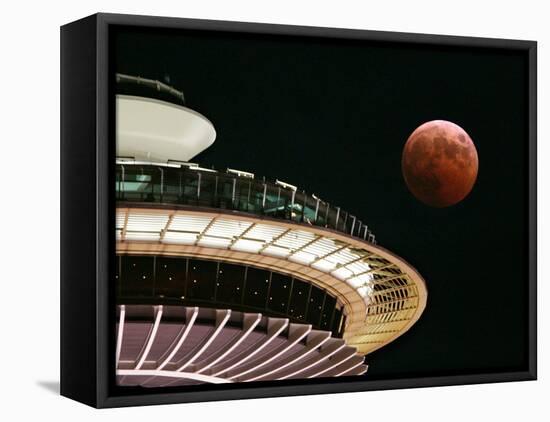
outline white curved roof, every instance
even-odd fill
[[[215,128],[207,118],[189,108],[159,100],[143,97],[124,95],[117,95],[116,99],[117,145],[117,157],[125,157],[154,162],[165,162],[169,160],[188,161],[214,143],[216,136]]]

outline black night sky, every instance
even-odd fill
[[[527,189],[527,56],[523,53],[505,50],[371,42],[207,32],[163,32],[159,30],[126,29],[117,34],[115,59],[117,72],[162,80],[184,91],[187,106],[205,115],[214,125],[218,134],[215,144],[193,160],[205,167],[235,168],[291,183],[362,218],[376,234],[379,243],[411,263],[425,278],[428,288],[428,305],[422,317],[407,334],[367,357],[369,368],[366,379],[475,373],[525,369],[527,360]],[[401,173],[401,153],[409,134],[423,122],[434,119],[451,120],[465,129],[475,143],[479,157],[479,175],[473,190],[463,203],[439,210],[421,204],[408,192]]]

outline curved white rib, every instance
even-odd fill
[[[252,367],[246,370],[234,375],[229,378],[233,380],[237,378],[241,377],[262,367],[270,363],[285,353],[297,344],[310,333],[312,328],[310,324],[307,329],[302,333],[295,338],[294,341],[290,342],[286,347],[284,347],[279,351],[267,359]]]
[[[278,380],[282,380],[290,378],[306,371],[320,364],[328,359],[346,346],[344,342],[338,345],[332,350],[323,355],[320,359],[312,359],[310,364],[300,368],[295,371],[278,378]]]
[[[252,322],[250,327],[239,337],[237,341],[223,353],[211,362],[201,369],[196,372],[201,373],[208,369],[227,356],[237,347],[253,332],[255,328],[261,320],[263,314],[257,314],[256,319]]]
[[[338,373],[333,376],[337,376],[336,377],[342,376],[356,368],[361,365],[363,365],[363,362],[361,361],[350,367],[341,372]]]
[[[118,367],[121,352],[123,336],[124,331],[125,313],[125,305],[121,305],[120,310],[119,325],[117,333],[116,354],[116,367]]]
[[[339,360],[333,364],[328,366],[317,372],[313,374],[308,376],[307,378],[315,378],[327,373],[355,356],[356,356],[356,352],[350,349],[349,354],[343,358],[344,359]]]
[[[180,372],[195,361],[199,357],[203,354],[210,345],[216,338],[222,330],[226,324],[231,314],[231,310],[227,308],[225,316],[213,333],[205,343],[189,360],[175,371]]]
[[[232,383],[232,381],[222,378],[215,377],[202,374],[198,374],[193,372],[177,372],[173,371],[153,370],[117,370],[116,374],[120,376],[141,376],[162,377],[183,379],[187,379],[199,381],[216,384],[228,383]]]
[[[161,304],[157,309],[154,325],[150,335],[148,339],[144,350],[142,351],[141,356],[137,364],[134,369],[138,370],[142,366],[146,359],[149,353],[156,336],[159,327],[163,312],[163,308]]]
[[[273,365],[271,370],[262,373],[252,378],[245,379],[248,381],[255,381],[268,376],[276,373],[290,366],[303,359],[309,355],[320,347],[327,341],[330,339],[330,334],[331,333],[327,332],[318,339],[313,340],[312,344],[308,345],[305,349],[286,359],[289,359],[283,364],[278,363]]]
[[[362,365],[365,367],[360,371],[352,375],[361,375],[365,374],[368,370],[369,366],[367,365]]]
[[[261,345],[248,354],[246,354],[243,358],[232,364],[228,367],[221,370],[213,374],[217,376],[227,372],[241,365],[253,357],[260,352],[272,342],[276,338],[288,327],[289,323],[289,319],[284,319],[280,327],[273,331],[264,341]]]
[[[171,360],[179,350],[185,341],[190,331],[191,330],[198,315],[199,309],[198,307],[194,307],[193,313],[190,318],[186,323],[186,326],[184,331],[177,343],[165,360],[158,366],[157,370],[162,370]]]

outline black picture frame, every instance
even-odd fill
[[[98,408],[143,405],[344,392],[528,380],[535,380],[537,375],[536,304],[537,277],[536,268],[537,244],[536,154],[537,124],[537,44],[533,41],[526,41],[293,26],[110,14],[99,13],[61,27],[61,353],[61,395]],[[109,37],[114,26],[123,26],[221,31],[259,34],[312,36],[343,39],[470,47],[502,48],[524,52],[528,59],[528,140],[528,208],[529,246],[527,251],[529,264],[528,283],[529,330],[528,335],[528,366],[523,371],[403,379],[347,381],[319,383],[252,383],[228,388],[200,389],[188,392],[156,392],[135,394],[117,390],[112,383],[114,363],[112,325],[114,309],[109,279],[115,254],[114,237],[114,195],[110,187],[114,185],[114,130],[113,107]]]

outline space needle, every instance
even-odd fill
[[[286,180],[283,168],[277,180],[268,180],[230,163],[226,169],[212,170],[192,161],[198,154],[215,144],[215,126],[204,116],[188,107],[181,91],[160,81],[117,73],[116,254],[116,365],[118,385],[151,388],[257,381],[360,376],[367,372],[368,355],[406,333],[420,317],[426,305],[427,291],[422,276],[404,260],[379,244],[367,222],[324,197]]]

